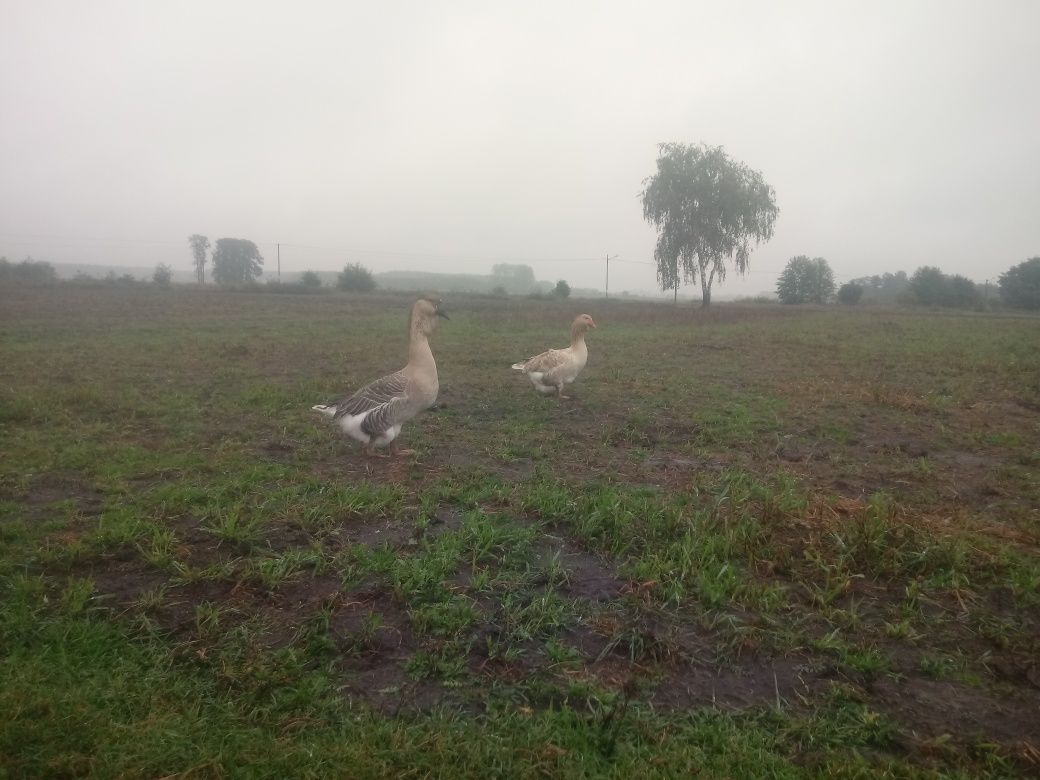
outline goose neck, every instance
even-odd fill
[[[435,371],[435,363],[428,339],[424,333],[420,330],[416,329],[411,334],[409,350],[409,365],[418,368],[426,368],[433,367]]]

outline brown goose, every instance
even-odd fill
[[[526,360],[512,365],[513,369],[521,371],[529,377],[538,392],[544,394],[556,393],[560,399],[569,398],[563,394],[563,387],[575,380],[587,363],[588,351],[585,342],[585,333],[597,327],[589,314],[581,314],[573,322],[571,328],[571,345],[566,348],[549,350]]]
[[[367,456],[378,456],[375,448],[390,445],[390,453],[396,456],[413,454],[413,450],[399,449],[395,441],[404,423],[435,403],[439,389],[437,368],[428,340],[436,326],[438,317],[449,319],[439,300],[420,298],[412,307],[409,323],[410,341],[408,363],[403,369],[383,377],[363,387],[351,396],[329,404],[315,405],[312,409],[332,417],[340,426],[344,432],[364,445],[362,451]]]

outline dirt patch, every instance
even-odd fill
[[[1040,695],[1034,690],[1020,690],[998,696],[987,690],[949,681],[941,681],[918,678],[907,678],[897,681],[882,678],[872,686],[873,703],[899,721],[917,738],[928,739],[949,735],[965,741],[980,739],[1010,743],[1040,740]]]
[[[594,660],[610,650],[611,638],[587,626],[578,625],[569,628],[562,632],[560,638],[561,642],[566,644],[578,651],[584,658]]]
[[[246,549],[242,546],[223,541],[207,529],[203,528],[199,519],[190,515],[185,514],[163,518],[164,524],[174,532],[177,542],[176,555],[183,563],[198,568],[204,568],[216,564],[227,564],[242,556]]]
[[[340,596],[341,578],[335,574],[316,574],[304,573],[290,581],[279,585],[270,595],[272,605],[295,621],[324,604],[331,603]]]
[[[155,590],[167,582],[168,576],[139,560],[121,561],[115,559],[100,559],[92,562],[85,568],[77,570],[77,575],[89,577],[93,582],[100,603],[107,605],[120,612],[131,608],[138,603],[144,593]]]
[[[737,709],[763,706],[783,709],[797,704],[811,693],[811,686],[817,679],[805,670],[804,664],[798,659],[778,658],[751,664],[741,664],[722,669],[693,664],[677,666],[666,671],[656,682],[656,688],[648,699],[654,706],[675,710],[691,708],[720,706]]]
[[[158,627],[174,637],[183,638],[194,633],[198,606],[207,603],[223,607],[228,607],[240,613],[232,595],[234,584],[226,581],[206,580],[170,588],[166,593],[161,603],[150,611]],[[227,628],[227,617],[223,622]]]
[[[54,504],[64,502],[72,502],[78,515],[85,518],[95,517],[101,513],[105,503],[103,494],[96,490],[78,473],[67,471],[42,473],[31,480],[24,495],[15,496],[9,491],[0,492],[9,494],[11,498],[19,500],[25,508],[25,518],[36,520],[45,518],[49,513],[49,508]]]
[[[283,551],[296,548],[306,547],[311,544],[312,538],[306,531],[290,524],[280,524],[266,529],[263,534],[263,541],[268,548],[275,551]]]
[[[291,460],[298,448],[298,443],[285,439],[276,439],[263,442],[256,449],[265,457],[279,462]]]
[[[342,689],[347,695],[367,701],[381,711],[393,714],[401,710],[425,710],[442,700],[445,692],[441,686],[429,681],[416,680],[407,673],[407,665],[418,647],[407,613],[387,591],[372,587],[355,590],[344,596],[336,606],[329,628],[340,652],[337,664],[346,679]]]
[[[415,540],[415,527],[413,523],[397,520],[378,518],[379,519],[352,521],[341,526],[341,540],[345,543],[370,547],[377,547],[388,545],[395,549],[407,545]]]
[[[561,593],[571,598],[582,599],[595,602],[606,602],[618,597],[627,588],[627,583],[617,577],[614,567],[611,563],[559,537],[547,537],[539,546],[538,559],[542,568],[560,566],[565,572],[565,578],[560,587]]]

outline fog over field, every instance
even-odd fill
[[[48,2],[7,4],[0,36],[0,254],[8,258],[149,267],[161,262],[189,271],[188,234],[255,240],[273,273],[279,242],[283,271],[334,270],[358,260],[376,272],[428,269],[487,274],[495,262],[527,262],[542,280],[566,279],[575,287],[602,288],[605,253],[619,256],[611,269],[611,290],[655,290],[654,231],[641,217],[642,180],[653,173],[658,142],[720,144],[773,185],[780,210],[774,238],[754,252],[748,277],[729,276],[717,297],[771,291],[788,258],[802,254],[828,258],[838,280],[929,265],[982,282],[1040,252],[1040,101],[1034,99],[1040,64],[1035,54],[1040,4],[1009,0],[1005,2],[825,3],[569,3],[345,4]]]

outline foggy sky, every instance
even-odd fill
[[[985,2],[705,2],[87,3],[71,2],[4,3],[0,41],[0,255],[54,261],[190,268],[189,233],[253,239],[267,258],[265,279],[275,270],[275,242],[282,242],[282,273],[362,262],[374,270],[415,269],[487,273],[494,261],[528,262],[540,278],[602,289],[604,253],[621,256],[611,267],[611,290],[656,290],[653,230],[643,221],[638,194],[654,167],[658,142],[719,143],[774,185],[780,211],[773,240],[753,252],[749,277],[730,276],[716,297],[771,291],[788,257],[801,254],[827,257],[839,280],[930,264],[983,281],[1040,252],[1040,65],[1036,45],[1040,6],[1035,0]]]

